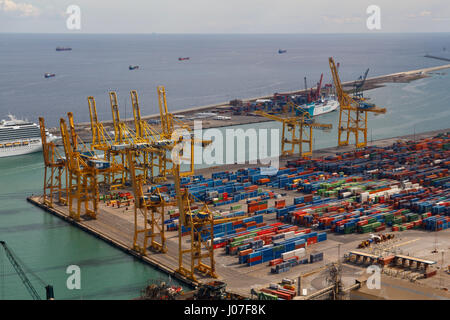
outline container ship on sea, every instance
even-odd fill
[[[42,143],[40,131],[40,128],[37,124],[23,120],[16,119],[13,115],[9,115],[9,120],[2,120],[0,123],[0,158],[4,157],[20,155],[41,151],[42,149]],[[46,131],[47,137],[47,141],[52,141],[56,139],[56,137]]]

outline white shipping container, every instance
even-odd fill
[[[285,260],[286,260],[294,256],[294,252],[292,251],[288,252],[282,254],[282,259]]]
[[[369,194],[368,192],[364,192],[362,193],[361,194],[361,201],[364,202],[368,200]]]
[[[300,248],[295,250],[294,251],[294,256],[298,256],[300,258],[305,256],[306,255],[306,251],[305,248]]]
[[[351,196],[353,194],[350,192],[343,192],[342,195],[343,198],[346,198]]]
[[[279,289],[279,285],[277,284],[272,283],[270,284],[269,285],[270,290],[271,289],[278,290]]]

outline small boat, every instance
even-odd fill
[[[138,65],[134,66],[130,65],[129,68],[129,70],[134,70],[139,69],[139,66]]]
[[[189,57],[179,57],[178,60],[181,61],[188,60],[191,58]]]
[[[278,52],[280,54],[286,53],[288,51],[286,50],[279,49]]]
[[[44,76],[45,78],[49,78],[57,76],[56,75],[52,73],[45,73]]]
[[[57,46],[56,51],[70,51],[73,49],[69,47],[58,47]]]

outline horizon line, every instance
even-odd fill
[[[282,33],[284,32],[270,33],[258,32],[254,33],[246,32],[228,32],[206,33],[187,32],[183,33],[169,32],[16,32],[12,31],[8,32],[4,32],[0,31],[0,34],[16,34],[33,35],[37,34],[66,35],[349,35],[356,34],[361,35],[384,34],[432,34],[430,33],[443,34],[450,33],[450,31],[416,31],[394,32],[371,31],[359,32],[318,32],[296,33],[290,32]]]

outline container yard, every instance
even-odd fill
[[[448,288],[448,274],[444,273],[450,261],[440,252],[448,252],[450,241],[448,228],[450,220],[450,177],[448,173],[450,162],[450,135],[445,131],[418,135],[414,141],[409,137],[378,141],[356,150],[351,147],[318,150],[312,159],[300,159],[294,156],[284,157],[281,168],[273,175],[263,175],[259,169],[242,165],[231,165],[196,170],[195,175],[168,177],[164,183],[142,184],[141,194],[137,191],[135,179],[132,187],[124,185],[110,192],[100,192],[95,218],[87,211],[77,219],[70,213],[63,196],[58,201],[56,193],[51,194],[53,202],[40,196],[30,197],[30,202],[154,266],[191,284],[199,284],[217,279],[226,283],[228,291],[249,298],[255,295],[261,299],[304,299],[327,292],[326,280],[330,265],[336,262],[343,262],[343,279],[345,286],[354,289],[355,280],[363,275],[368,262],[383,266],[384,276],[406,279],[435,288]],[[180,267],[180,255],[191,252],[193,243],[204,245],[198,253],[205,258],[197,266],[204,266],[190,273]],[[174,199],[181,201],[180,190],[187,190],[191,198],[187,213],[193,221],[204,221],[205,212],[209,212],[211,219],[200,228],[195,224],[183,223],[183,211]],[[157,221],[152,214],[159,214],[155,204],[150,202],[147,207],[152,217],[136,214],[144,199],[152,199],[156,196],[163,209],[162,220]],[[192,255],[183,258],[183,264],[189,266],[199,256]],[[144,237],[138,228],[152,234]],[[147,224],[151,219],[152,223],[153,230]],[[136,195],[144,195],[137,201]],[[298,280],[301,275],[301,290]]]

